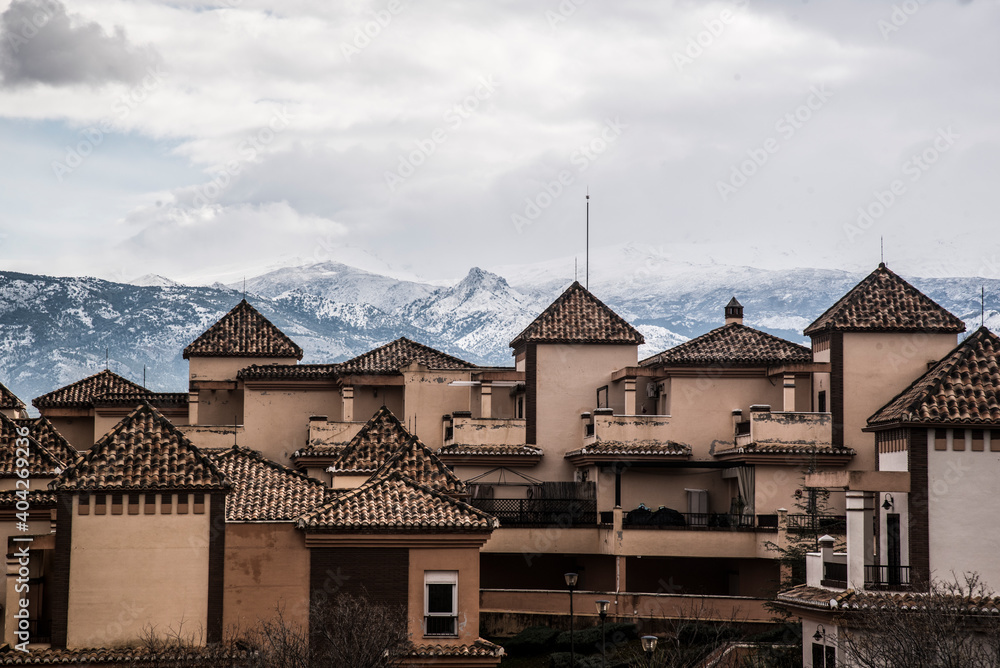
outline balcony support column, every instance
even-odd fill
[[[481,385],[481,417],[487,419],[492,418],[492,384],[484,381]]]
[[[354,422],[354,408],[353,404],[354,400],[354,390],[353,386],[345,386],[341,388],[342,404],[342,420],[345,422]]]
[[[794,373],[785,373],[783,377],[783,410],[786,412],[795,412],[796,379]]]
[[[189,409],[188,422],[191,425],[199,425],[199,392],[196,390],[189,392],[188,405]]]
[[[624,390],[625,400],[624,415],[637,415],[636,392],[636,378],[626,378],[624,381]]]
[[[865,565],[874,564],[874,496],[873,492],[855,491],[846,491],[847,536],[847,571],[848,587],[859,591],[864,590]]]

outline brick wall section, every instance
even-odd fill
[[[911,570],[911,581],[917,590],[928,590],[930,575],[929,560],[929,538],[928,441],[926,428],[914,428],[909,430],[908,458],[911,490],[909,497],[908,529],[909,533],[909,555]]]
[[[537,344],[529,343],[526,346],[525,371],[525,393],[526,443],[534,446],[537,442],[536,428],[537,424]]]
[[[830,337],[831,366],[830,385],[830,410],[832,414],[832,445],[840,447],[845,446],[844,431],[844,357],[843,332],[831,332]]]
[[[206,638],[209,643],[221,642],[223,638],[223,609],[224,587],[225,551],[225,493],[216,492],[209,494],[209,508],[210,526],[208,566],[208,595],[207,628]]]
[[[53,558],[53,572],[49,574],[52,596],[51,601],[52,647],[61,649],[66,647],[68,630],[68,613],[71,547],[72,543],[73,495],[67,492],[59,492],[57,496],[57,510],[55,548]]]

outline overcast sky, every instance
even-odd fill
[[[569,0],[486,2],[275,0],[83,0],[0,0],[0,270],[127,279],[153,272],[186,281],[229,279],[282,264],[338,259],[374,264],[368,253],[399,271],[431,279],[459,278],[471,267],[526,263],[583,253],[584,195],[589,186],[593,244],[647,243],[687,261],[719,261],[765,267],[817,266],[869,270],[878,262],[881,235],[889,265],[905,274],[1000,276],[996,183],[1000,174],[1000,2],[979,0],[677,2]]]

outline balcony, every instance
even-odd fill
[[[907,591],[912,589],[911,580],[911,570],[909,566],[893,565],[866,565],[864,572],[864,585],[866,590],[899,591]]]
[[[846,533],[846,515],[841,515],[788,514],[788,531],[799,535],[818,534],[842,535]]]
[[[664,508],[654,511],[632,510],[623,517],[623,527],[629,529],[658,529],[726,531],[762,531],[769,532],[778,530],[778,516],[774,514],[757,515],[733,513],[684,513]]]
[[[672,432],[670,426],[671,416],[663,415],[613,415],[611,409],[597,409],[593,415],[585,413],[581,416],[585,419],[583,443],[584,448],[591,446],[598,442],[611,442],[623,444],[638,443],[666,443],[671,440]]]
[[[497,518],[502,528],[509,527],[597,527],[597,501],[593,499],[530,499],[480,498],[469,500],[470,504]]]
[[[451,615],[429,615],[424,617],[424,633],[425,637],[456,637],[458,634],[458,620],[457,616]]]
[[[752,406],[750,414],[749,424],[742,429],[747,433],[740,434],[740,425],[737,425],[737,441],[741,438],[747,439],[747,444],[752,443],[759,446],[781,444],[809,445],[818,447],[829,446],[832,441],[832,413],[796,412],[772,412],[769,406]]]
[[[444,419],[444,445],[459,444],[464,445],[517,446],[525,444],[525,420],[513,418],[473,418],[466,413],[457,411]]]

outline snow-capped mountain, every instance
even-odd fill
[[[574,280],[573,257],[542,263],[485,270],[476,267],[448,286],[381,274],[330,261],[270,271],[246,281],[247,299],[305,349],[304,363],[342,361],[404,335],[475,363],[508,366],[512,364],[508,342]],[[140,383],[145,369],[149,388],[178,391],[187,388],[187,365],[181,354],[184,347],[243,298],[243,285],[184,286],[162,276],[148,276],[126,285],[92,278],[61,278],[0,272],[0,380],[25,401],[105,368],[107,354],[110,369]],[[647,338],[639,356],[646,357],[723,324],[723,307],[733,295],[745,306],[745,324],[803,343],[802,329],[858,282],[865,274],[819,269],[766,270],[742,266],[694,262],[680,252],[629,244],[591,253],[590,290],[638,328]],[[980,287],[986,287],[986,325],[1000,331],[1000,279],[911,277],[893,267],[924,292],[967,322],[970,331],[980,324]]]

